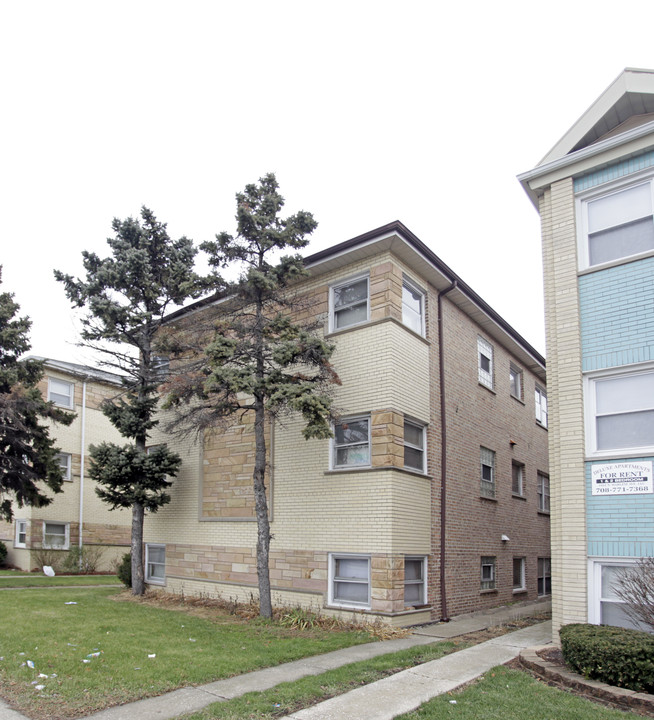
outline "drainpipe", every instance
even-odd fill
[[[442,621],[449,621],[447,609],[447,599],[445,579],[445,562],[446,556],[445,552],[446,502],[447,458],[447,440],[444,361],[443,342],[443,323],[442,298],[457,287],[457,281],[454,281],[450,286],[438,294],[438,342],[439,364],[440,406],[441,434],[441,496],[440,519],[440,588]]]
[[[78,536],[79,558],[80,568],[82,563],[83,529],[84,490],[85,468],[85,433],[86,405],[87,377],[83,381],[82,407],[81,422],[81,451],[80,455],[81,459],[79,499],[79,531]]]

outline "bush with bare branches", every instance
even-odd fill
[[[639,560],[634,566],[624,569],[619,575],[614,588],[615,595],[625,603],[624,610],[630,619],[639,626],[645,626],[650,632],[654,632],[654,557],[646,557]]]

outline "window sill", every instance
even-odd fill
[[[498,592],[497,588],[494,588],[490,589],[486,589],[480,590],[480,595],[484,595],[497,594]]]
[[[497,501],[498,503],[497,497],[493,497],[484,495],[480,495],[480,499],[496,503]]]
[[[517,396],[511,394],[510,397],[517,402],[522,405],[525,406],[525,403],[523,399]]]
[[[394,323],[404,329],[416,338],[426,344],[431,345],[430,341],[423,335],[417,333],[398,319],[391,317],[379,318],[381,319],[363,321],[344,328],[334,329],[329,329],[325,334],[325,340],[348,332],[357,330],[366,327],[370,327],[388,322]]]
[[[524,494],[512,493],[512,497],[519,500],[526,501],[527,499],[525,495]]]
[[[524,594],[528,593],[527,588],[516,588],[518,589],[513,589],[513,595]]]
[[[541,428],[546,431],[548,430],[548,426],[543,424],[537,420],[535,422],[537,426]]]
[[[550,511],[537,510],[538,514],[539,515],[549,517],[550,517]]]
[[[355,473],[362,473],[382,471],[395,471],[426,479],[430,479],[433,477],[428,474],[402,467],[398,467],[390,465],[385,465],[381,466],[355,466],[348,468],[334,468],[323,471],[325,475],[333,475]]]
[[[478,381],[478,386],[484,389],[494,395],[497,395],[496,391],[492,388]]]
[[[335,604],[333,601],[332,603],[328,603],[323,606],[327,609],[330,609],[352,611],[371,612],[371,606],[362,604],[361,605],[353,604]]]
[[[644,252],[627,256],[591,266],[579,268],[578,272],[578,276],[581,276],[592,273],[633,262],[654,256],[654,251],[649,250]]]

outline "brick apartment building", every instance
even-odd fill
[[[299,604],[335,614],[361,612],[398,624],[413,624],[519,600],[532,600],[550,594],[549,491],[547,444],[547,404],[544,359],[404,225],[395,222],[305,258],[309,275],[299,288],[312,297],[328,338],[337,346],[332,360],[342,382],[334,400],[341,413],[333,441],[303,440],[300,419],[291,416],[271,427],[268,483],[272,534],[270,569],[274,603]],[[216,594],[243,599],[256,592],[256,525],[252,492],[253,432],[247,417],[226,429],[216,429],[195,443],[154,433],[151,442],[166,441],[183,456],[183,467],[172,488],[172,502],[145,520],[146,582],[175,592]],[[192,323],[195,313],[219,313],[219,305],[204,300],[189,307],[176,317]]]
[[[122,443],[123,439],[98,408],[102,400],[115,396],[121,385],[120,376],[77,364],[42,358],[34,358],[44,361],[45,375],[39,386],[44,397],[61,407],[76,413],[76,418],[70,426],[53,425],[50,433],[61,450],[59,458],[64,474],[63,493],[53,495],[53,503],[44,507],[14,507],[14,523],[0,522],[0,538],[7,546],[9,563],[26,571],[37,567],[36,551],[42,548],[54,551],[61,561],[69,548],[81,544],[102,548],[100,569],[110,569],[113,560],[130,550],[131,515],[128,511],[112,510],[96,496],[94,482],[85,476],[88,470],[88,449],[91,444],[106,441]]]
[[[626,69],[580,118],[535,168],[518,178],[541,215],[547,326],[548,376],[551,399],[550,457],[552,466],[553,621],[555,637],[560,626],[573,621],[632,626],[612,588],[622,568],[632,566],[640,558],[654,555],[654,489],[652,475],[654,452],[654,70]]]

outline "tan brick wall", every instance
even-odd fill
[[[551,464],[552,541],[553,631],[556,638],[560,625],[587,621],[587,561],[585,508],[583,387],[581,373],[581,351],[577,273],[575,211],[573,181],[569,178],[553,184],[545,193],[540,204],[545,284],[546,330],[548,358],[548,397],[550,417],[549,440]]]

